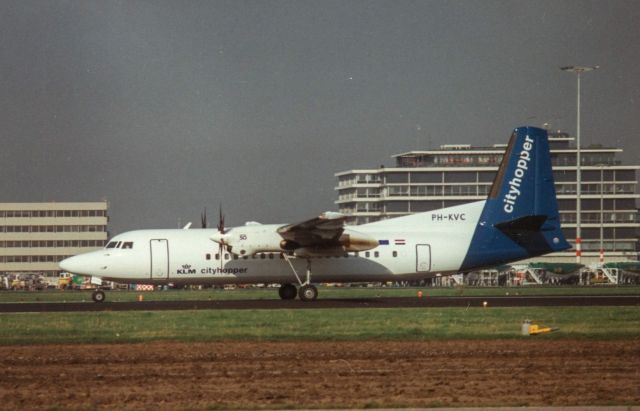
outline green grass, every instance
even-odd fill
[[[222,310],[127,312],[0,314],[0,344],[143,342],[157,340],[198,341],[245,340],[411,340],[465,338],[481,339],[498,338],[519,338],[520,324],[526,318],[537,320],[542,324],[560,328],[560,332],[535,338],[640,338],[640,307],[581,307],[559,308],[538,307],[516,308],[491,308],[476,308],[375,309],[289,310]],[[461,296],[538,295],[569,295],[640,294],[640,287],[556,287],[478,288],[470,287],[448,288],[396,288],[320,287],[320,298],[414,297],[421,289],[426,299],[430,296]],[[204,290],[176,290],[149,292],[119,291],[107,292],[107,301],[134,301],[142,293],[146,301],[177,300],[277,299],[277,289],[272,289]],[[34,292],[2,291],[0,295],[0,303],[17,302],[71,302],[90,301],[90,291],[56,291]]]
[[[320,287],[320,298],[364,298],[387,297],[414,297],[420,289],[426,296],[483,296],[520,295],[594,295],[623,294],[640,295],[640,286],[591,286],[587,287],[563,286],[527,286],[525,287],[468,287],[434,288],[427,287],[417,288],[377,288],[355,287]],[[175,290],[148,292],[122,291],[107,291],[107,301],[120,302],[135,301],[141,293],[146,301],[189,300],[265,299],[274,299],[278,298],[277,288],[253,288],[249,289],[223,290],[217,289],[195,290]],[[49,290],[47,291],[0,291],[0,303],[21,302],[74,302],[91,301],[91,291],[71,291]]]
[[[572,307],[566,308],[529,307],[525,308],[471,308],[383,309],[227,310],[124,312],[38,313],[0,314],[0,345],[21,344],[143,342],[158,340],[185,341],[217,341],[240,340],[260,341],[333,340],[337,341],[465,339],[526,338],[559,338],[632,339],[640,338],[640,307]],[[537,320],[540,324],[561,328],[557,333],[534,337],[520,337],[520,326],[523,319]]]

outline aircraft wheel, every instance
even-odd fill
[[[92,296],[93,301],[97,303],[100,303],[104,301],[105,299],[105,293],[101,290],[95,290],[97,291],[93,291]]]
[[[316,287],[312,285],[308,284],[301,287],[298,291],[299,296],[300,300],[305,301],[315,301],[318,295],[318,291]]]
[[[280,288],[279,289],[279,295],[281,299],[286,300],[290,300],[295,298],[297,293],[297,291],[296,287],[292,284],[282,284]]]

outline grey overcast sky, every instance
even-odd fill
[[[281,223],[307,219],[325,210],[335,210],[334,172],[392,164],[391,154],[450,143],[481,145],[506,142],[512,128],[522,124],[543,125],[575,133],[576,76],[558,70],[563,65],[601,65],[601,70],[584,75],[582,83],[583,144],[603,143],[624,148],[624,161],[639,163],[637,120],[640,116],[640,1],[355,1],[274,1],[4,0],[0,2],[0,202],[109,200],[112,234],[136,228],[177,227],[178,221],[198,223],[201,208],[207,207],[212,221],[221,202],[231,226],[250,220]]]

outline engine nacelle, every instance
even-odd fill
[[[373,249],[379,245],[378,241],[374,238],[366,234],[347,229],[346,228],[338,240],[339,245],[333,245],[325,247],[319,246],[302,247],[295,249],[296,256],[302,258],[320,257],[335,256],[341,256],[348,252],[358,252]]]
[[[270,252],[278,252],[283,251],[280,244],[283,240],[281,236],[275,231],[278,225],[268,225],[251,224],[240,227],[234,227],[224,234],[216,233],[210,237],[212,241],[225,245],[228,251],[236,255],[253,255],[257,253]]]
[[[343,233],[339,239],[339,243],[344,247],[344,250],[349,252],[364,251],[372,249],[379,245],[378,241],[374,238],[366,234],[361,233],[350,229],[345,229]]]
[[[378,246],[378,241],[369,235],[354,231],[346,228],[337,241],[326,240],[326,245],[322,244],[305,246],[293,240],[283,238],[277,231],[278,225],[251,225],[242,227],[236,227],[223,234],[217,233],[211,236],[211,240],[224,245],[229,252],[240,256],[253,255],[257,253],[291,251],[295,251],[297,255],[304,254],[310,256],[327,256],[340,255],[346,252],[355,252],[368,250]]]

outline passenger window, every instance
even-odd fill
[[[215,254],[215,259],[218,260],[220,259],[220,254],[218,253]]]
[[[269,259],[273,259],[274,257],[273,253],[269,253]]]
[[[365,257],[368,258],[370,257],[370,252],[368,251],[366,252],[365,253]]]
[[[224,259],[227,260],[229,260],[229,254],[227,253],[224,254]]]
[[[397,257],[397,251],[393,251],[392,255],[393,257]]]
[[[374,257],[377,258],[379,257],[379,252],[377,251],[374,252]]]
[[[211,254],[207,253],[206,256],[206,260],[211,260]]]

